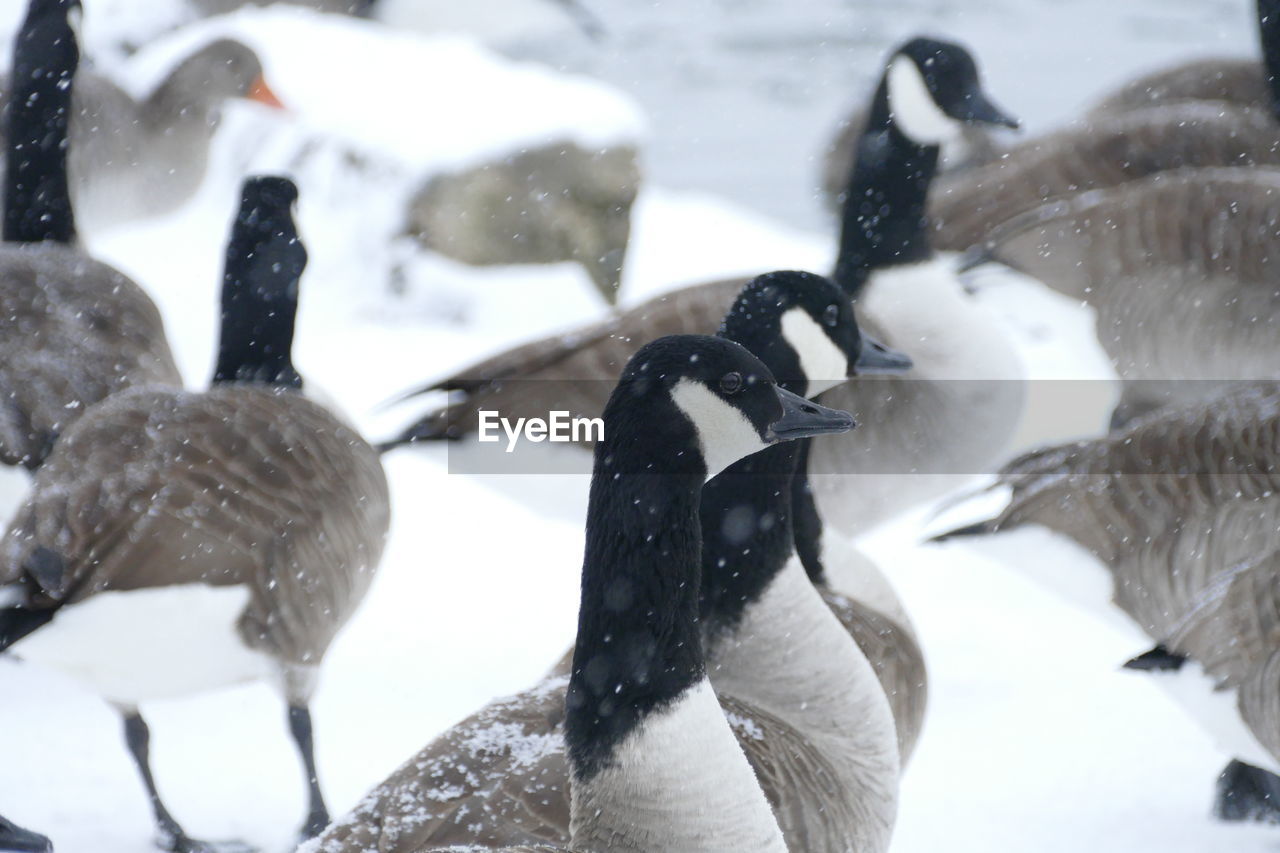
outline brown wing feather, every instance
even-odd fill
[[[247,584],[253,592],[240,626],[247,642],[289,663],[316,663],[366,590],[378,561],[389,524],[387,485],[375,452],[354,431],[296,392],[243,386],[221,386],[203,394],[140,389],[115,395],[70,428],[37,475],[31,497],[13,520],[0,547],[0,581],[21,579],[29,557],[39,546],[58,555],[63,567],[55,585],[46,582],[28,606],[51,607],[81,600],[103,590],[126,590],[188,583]]]
[[[45,245],[32,247],[0,247],[0,446],[0,463],[36,467],[48,453],[54,439],[91,404],[125,388],[148,384],[181,387],[181,379],[166,340],[159,312],[143,291],[127,277],[69,247]]]

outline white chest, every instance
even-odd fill
[[[927,262],[881,270],[873,274],[857,304],[860,314],[873,321],[884,333],[887,343],[907,353],[915,366],[908,376],[919,379],[994,380],[1016,380],[1024,378],[1025,371],[1003,325],[989,309],[964,293],[955,271],[956,260],[953,254],[941,254]]]

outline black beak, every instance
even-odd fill
[[[1020,122],[998,107],[987,98],[986,94],[979,89],[975,89],[966,96],[957,113],[951,116],[960,121],[971,124],[986,124],[1000,126],[1017,130],[1020,126]]]
[[[48,838],[21,828],[0,816],[0,851],[20,851],[20,853],[52,853],[53,847]]]
[[[776,391],[783,407],[782,417],[769,427],[769,436],[771,443],[833,433],[844,433],[855,427],[853,416],[847,412],[825,407],[778,387]]]
[[[910,357],[905,354],[888,347],[869,335],[862,333],[860,349],[854,368],[855,375],[896,374],[904,373],[912,368],[913,363]]]

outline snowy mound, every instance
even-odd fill
[[[362,153],[390,158],[421,173],[467,167],[529,147],[568,141],[589,149],[638,141],[645,123],[635,102],[609,87],[586,78],[568,76],[532,64],[509,62],[461,35],[428,37],[403,33],[377,23],[316,13],[293,6],[246,9],[191,24],[148,45],[129,64],[130,83],[146,90],[183,56],[215,38],[232,37],[252,47],[262,59],[268,80],[295,120],[309,131],[339,140]]]

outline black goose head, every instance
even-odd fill
[[[604,412],[606,439],[597,445],[597,458],[605,462],[625,449],[638,466],[637,472],[662,473],[697,472],[707,480],[737,460],[780,441],[849,430],[855,425],[850,414],[821,407],[779,387],[771,371],[743,346],[722,338],[692,335],[663,337],[642,347],[630,360]]]
[[[46,837],[22,828],[0,816],[0,851],[21,851],[21,853],[52,853],[53,849],[51,842]]]
[[[76,239],[67,173],[67,143],[70,118],[72,86],[80,57],[77,38],[81,9],[79,0],[30,0],[27,15],[15,41],[6,132],[7,146],[4,207],[4,240],[14,242],[35,242],[47,240],[68,243]]]
[[[302,381],[290,359],[298,297],[299,280],[307,261],[307,252],[298,237],[291,210],[298,196],[297,188],[287,177],[249,177],[243,186],[241,203],[228,244],[223,278],[221,339],[214,382],[254,382],[301,389]]]
[[[871,373],[901,373],[912,366],[910,358],[887,347],[859,330],[851,301],[833,282],[823,276],[801,271],[778,271],[761,275],[746,285],[723,322],[719,335],[742,344],[772,368],[779,385],[801,396],[813,397],[855,375]]]
[[[1016,128],[1020,123],[993,103],[982,88],[976,64],[969,51],[957,44],[918,36],[906,42],[893,53],[886,68],[873,112],[872,121],[878,128],[891,124],[910,140],[924,146],[938,145],[956,135],[961,124],[985,124]]]

